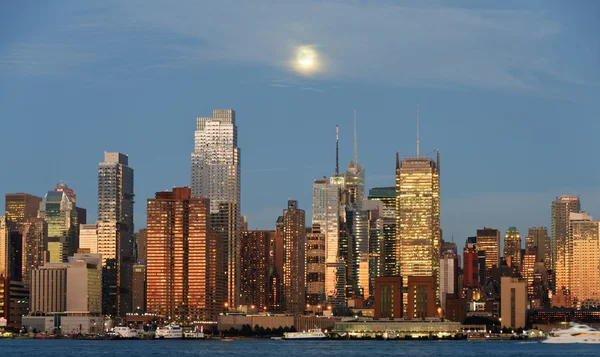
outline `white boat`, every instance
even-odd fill
[[[121,326],[117,327],[114,327],[113,330],[114,333],[121,338],[128,338],[126,339],[135,338],[139,338],[140,332],[139,330],[130,328],[131,327],[125,326]]]
[[[155,338],[160,339],[181,339],[183,336],[183,332],[182,328],[178,325],[167,325],[162,327],[158,327],[155,334]]]
[[[559,330],[553,330],[550,334],[548,338],[542,341],[544,343],[583,343],[596,344],[600,343],[600,330],[595,329],[583,324],[577,324],[571,323],[571,327],[567,329]]]
[[[321,331],[323,330],[316,328],[318,329],[311,329],[307,331],[299,332],[285,332],[283,338],[287,340],[307,340],[324,339],[328,338],[326,334]]]

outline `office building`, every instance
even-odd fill
[[[515,267],[519,272],[521,261],[521,239],[520,234],[516,228],[517,227],[510,227],[506,232],[504,240],[504,256],[506,260],[509,267]]]
[[[365,209],[350,209],[346,211],[346,219],[348,230],[348,239],[347,278],[347,285],[349,288],[348,296],[360,296],[366,299],[369,297],[369,211]]]
[[[411,276],[407,278],[408,284],[408,295],[407,312],[406,319],[423,319],[437,316],[436,305],[436,288],[437,284],[435,276]]]
[[[136,250],[136,262],[138,263],[145,264],[147,255],[147,229],[145,228],[140,230],[135,234]]]
[[[326,233],[322,232],[321,227],[317,224],[313,224],[312,228],[309,229],[306,235],[305,256],[305,270],[306,276],[305,280],[306,288],[306,305],[317,305],[324,304],[325,297],[326,245]]]
[[[383,217],[381,215],[383,211],[383,205],[381,201],[373,200],[369,200],[365,202],[365,207],[368,211],[369,234],[368,243],[368,291],[364,291],[364,299],[372,299],[374,296],[374,290],[375,278],[381,276],[385,276],[385,267],[384,262],[385,246]]]
[[[37,217],[38,211],[43,198],[25,193],[14,193],[5,195],[5,215],[6,219],[14,224],[18,227],[28,219]]]
[[[226,297],[230,306],[238,306],[240,291],[240,243],[240,175],[240,150],[237,145],[237,128],[235,110],[213,110],[213,117],[199,117],[196,121],[196,125],[194,151],[191,155],[191,185],[192,197],[202,197],[210,200],[211,227],[215,229],[224,255],[222,263],[226,279]]]
[[[459,268],[459,256],[447,250],[440,258],[440,285],[441,305],[443,310],[446,311],[446,298],[449,296],[458,296],[459,292],[458,278],[459,274],[458,268]]]
[[[392,319],[401,318],[403,306],[402,299],[402,278],[399,276],[385,276],[383,277],[376,277],[375,282],[374,317],[376,320],[381,318],[388,319]]]
[[[66,307],[64,311],[70,315],[100,315],[102,311],[102,266],[100,254],[83,254],[77,253],[73,256],[69,257],[69,263],[66,272]]]
[[[463,251],[463,288],[474,288],[479,286],[479,268],[478,253],[476,247],[476,237],[468,237],[466,241],[465,247]]]
[[[408,277],[427,276],[434,276],[439,280],[439,266],[441,233],[440,224],[440,155],[438,150],[436,161],[426,156],[419,155],[406,157],[401,161],[396,156],[396,192],[397,218],[396,222],[397,232],[397,253],[396,257],[400,274],[403,278],[403,285],[408,287]],[[436,297],[439,301],[439,288],[435,285]]]
[[[43,219],[35,217],[33,218],[29,218],[21,224],[22,228],[22,238],[23,242],[22,251],[22,281],[27,285],[29,284],[31,271],[32,271],[44,265],[48,259],[48,249],[47,245],[48,231],[48,225]]]
[[[134,171],[129,165],[128,156],[120,153],[112,152],[104,152],[104,161],[98,164],[98,254],[102,255],[103,273],[103,294],[104,314],[116,316],[124,316],[132,311],[132,303],[131,288],[132,278],[134,225],[133,221],[134,191]]]
[[[396,232],[396,191],[395,187],[376,187],[369,189],[368,200],[381,201],[383,207],[380,215],[383,221],[383,229],[384,249],[382,258],[384,269],[383,273],[387,276],[398,275],[396,259],[396,243],[397,239]]]
[[[548,236],[547,227],[534,227],[528,229],[528,234],[526,238],[526,249],[532,248],[536,248],[536,262],[544,262],[547,270],[552,269],[552,263],[551,265],[552,258],[550,237]]]
[[[79,241],[80,239],[79,248],[88,249],[91,254],[98,254],[98,224],[80,224],[79,231]]]
[[[572,256],[569,262],[569,266],[570,270],[568,274],[570,281],[567,287],[570,291],[573,302],[577,308],[588,308],[600,306],[600,221],[594,221],[592,217],[584,212],[580,213],[570,212],[569,228],[569,245]]]
[[[552,234],[552,269],[555,275],[555,293],[564,289],[568,291],[570,278],[569,274],[570,268],[569,264],[573,256],[572,252],[570,251],[569,232],[570,231],[569,224],[570,213],[575,212],[581,212],[581,207],[579,197],[575,196],[564,196],[564,195],[552,202],[551,214]]]
[[[0,276],[15,281],[22,281],[22,263],[23,255],[22,251],[23,245],[22,232],[17,229],[12,222],[7,220],[5,216],[0,216]]]
[[[73,254],[77,251],[79,242],[79,226],[76,205],[72,198],[65,191],[48,191],[40,205],[38,217],[46,221],[48,228],[48,249],[50,252],[50,262],[66,262],[66,257]]]
[[[147,311],[168,321],[183,323],[196,320],[214,320],[223,307],[222,292],[217,289],[223,286],[216,281],[222,277],[218,264],[220,256],[215,235],[210,226],[209,215],[209,199],[192,197],[190,187],[175,187],[172,192],[157,192],[155,199],[148,199],[147,206]]]
[[[279,278],[275,260],[276,248],[276,232],[265,230],[242,231],[240,262],[241,271],[240,304],[250,306],[254,305],[258,311],[264,311],[266,306],[268,311],[272,311],[272,305],[270,298],[273,292],[274,284]]]
[[[526,248],[525,253],[523,256],[523,263],[521,269],[521,277],[526,281],[527,285],[527,293],[530,300],[534,298],[534,289],[535,267],[537,255],[537,247],[532,247]]]
[[[501,313],[502,325],[511,328],[524,328],[526,324],[527,294],[527,284],[523,279],[508,277],[501,277]]]
[[[312,189],[312,226],[318,225],[322,234],[325,234],[325,262],[326,266],[325,271],[325,295],[330,300],[334,300],[339,293],[337,286],[338,267],[339,257],[339,245],[340,201],[339,186],[329,183],[325,176],[323,179],[314,181]]]
[[[287,208],[283,210],[283,288],[283,311],[295,314],[302,314],[305,309],[305,294],[304,290],[305,286],[305,251],[304,251],[306,239],[305,218],[305,214],[304,210],[298,208],[298,203],[294,200],[289,200]]]
[[[30,294],[30,305],[29,310],[31,314],[44,313],[61,313],[67,310],[67,275],[68,263],[46,263],[45,265],[32,271],[31,277]]]
[[[5,318],[7,326],[19,329],[22,325],[22,316],[28,314],[29,300],[29,289],[22,281],[12,280],[9,278],[0,277],[0,319]]]
[[[146,278],[146,263],[138,263],[133,265],[132,290],[132,305],[135,313],[141,314],[146,312],[147,289]]]
[[[490,228],[484,227],[484,229],[477,230],[476,243],[477,250],[481,252],[485,252],[485,264],[486,274],[490,274],[491,270],[494,266],[496,267],[500,267],[500,234],[499,230]]]

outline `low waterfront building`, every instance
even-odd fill
[[[295,320],[293,315],[254,315],[232,314],[228,314],[224,315],[219,315],[217,319],[218,330],[223,331],[232,328],[240,330],[244,324],[253,327],[257,325],[264,328],[270,328],[272,329],[282,327],[290,327],[294,326]]]
[[[462,328],[460,323],[456,322],[441,321],[437,319],[415,320],[402,320],[404,319],[388,320],[352,319],[354,320],[336,322],[333,328],[333,332],[342,335],[348,334],[351,337],[359,338],[368,337],[374,338],[382,335],[386,332],[391,332],[395,333],[397,337],[402,338],[409,336],[412,338],[431,337],[435,336],[440,338],[449,337],[454,337],[462,333]]]

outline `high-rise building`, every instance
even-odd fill
[[[365,170],[364,166],[360,165],[357,160],[357,140],[356,117],[356,111],[354,111],[355,118],[354,119],[354,155],[353,160],[351,160],[347,169],[344,175],[344,187],[348,195],[348,203],[352,208],[361,209],[363,208],[363,204],[365,200]]]
[[[326,233],[322,232],[321,227],[317,224],[313,224],[312,228],[308,229],[306,237],[305,254],[305,272],[306,276],[305,280],[306,288],[306,304],[311,305],[319,305],[324,303],[325,298],[326,246]]]
[[[510,227],[506,232],[504,240],[504,256],[506,260],[509,267],[515,267],[520,272],[521,258],[521,239],[520,234],[516,228],[517,227]]]
[[[31,314],[44,313],[61,313],[67,310],[67,275],[68,263],[48,263],[43,266],[32,271],[31,278],[31,284],[30,307],[29,309]]]
[[[547,269],[552,269],[551,263],[552,259],[550,239],[546,227],[534,227],[528,229],[528,234],[526,238],[526,249],[532,248],[536,248],[536,262],[544,262]]]
[[[384,227],[382,214],[383,210],[383,202],[376,200],[368,200],[365,204],[369,214],[368,218],[369,226],[368,253],[368,291],[364,291],[364,299],[372,299],[374,296],[375,282],[375,278],[381,276],[385,276],[385,262],[384,260],[385,250]]]
[[[271,298],[275,284],[279,278],[275,260],[276,246],[276,232],[265,230],[242,231],[240,262],[241,274],[240,303],[247,306],[255,306],[259,311],[263,311],[266,306],[269,311],[273,309]]]
[[[508,277],[501,277],[501,317],[503,326],[514,328],[524,328],[526,323],[527,295],[527,283],[523,279]]]
[[[476,242],[477,250],[485,252],[485,264],[486,272],[490,272],[493,267],[500,267],[500,234],[499,230],[490,228],[484,227],[484,229],[477,230]]]
[[[13,223],[7,220],[5,216],[0,216],[0,276],[15,281],[21,281],[22,277],[23,255],[22,250],[23,246],[22,231],[17,230]]]
[[[70,315],[100,315],[102,311],[102,267],[100,254],[83,254],[77,253],[73,256],[69,257],[69,262],[66,274],[66,307],[65,311]]]
[[[148,229],[144,228],[138,231],[135,236],[136,246],[136,262],[139,263],[145,264],[147,255],[147,230]]]
[[[141,313],[146,312],[147,289],[146,278],[146,263],[138,263],[133,265],[132,290],[132,304],[133,308],[136,313]]]
[[[574,303],[579,308],[588,308],[600,306],[600,221],[594,221],[592,217],[584,212],[580,213],[570,212],[569,235],[568,239],[571,253],[572,255],[568,263],[569,270],[568,275],[570,280],[567,288],[570,292]]]
[[[382,258],[384,267],[383,275],[390,276],[398,274],[396,259],[396,243],[397,239],[396,232],[396,192],[395,187],[376,187],[369,190],[368,200],[374,200],[381,201],[383,205],[381,213],[381,217],[383,221],[383,229],[384,249]]]
[[[305,309],[305,268],[305,251],[304,251],[306,239],[305,218],[305,211],[298,208],[298,203],[294,200],[289,200],[287,208],[283,210],[283,275],[283,310],[288,313],[301,314]]]
[[[215,235],[210,226],[209,215],[209,199],[192,197],[190,187],[175,187],[172,192],[157,192],[154,199],[147,200],[147,311],[170,321],[185,323],[196,320],[214,320],[223,307],[222,292],[216,289],[223,286],[216,282],[221,278],[218,264],[219,254]]]
[[[361,296],[366,300],[369,295],[369,211],[365,209],[348,209],[346,212],[346,219],[348,230],[348,247],[347,270],[347,285],[350,289],[349,293],[349,297],[353,295],[357,296]]]
[[[114,152],[104,152],[104,161],[98,164],[98,254],[102,255],[103,273],[103,303],[106,308],[103,312],[108,315],[122,316],[132,311],[132,300],[131,291],[132,277],[134,225],[133,221],[134,191],[134,171],[129,165],[127,155]]]
[[[196,125],[194,151],[191,155],[191,188],[193,197],[201,197],[210,199],[211,226],[216,230],[219,240],[219,244],[223,245],[224,263],[226,282],[226,297],[230,306],[237,306],[240,294],[240,225],[241,221],[240,214],[241,205],[240,196],[240,150],[237,145],[237,128],[235,111],[227,109],[213,110],[213,117],[199,117],[196,121]]]
[[[46,221],[48,226],[48,241],[60,244],[48,244],[51,258],[50,262],[62,262],[66,261],[66,257],[70,256],[77,251],[79,243],[79,226],[76,205],[72,197],[67,194],[67,192],[54,190],[48,191],[39,207],[38,217]],[[52,260],[57,258],[62,260]],[[56,250],[62,248],[62,251]]]
[[[89,249],[90,254],[98,254],[98,224],[80,224],[79,231],[79,248]]]
[[[537,247],[530,247],[525,249],[525,253],[523,257],[523,264],[521,268],[521,275],[523,279],[527,282],[527,293],[530,300],[534,298],[534,285],[535,271],[535,267],[537,252]]]
[[[22,228],[22,237],[23,243],[22,250],[23,254],[22,259],[22,280],[26,285],[29,284],[31,271],[44,265],[48,259],[48,249],[47,245],[48,231],[48,225],[43,219],[35,217],[33,218],[29,218],[21,224]]]
[[[479,268],[478,253],[476,247],[476,237],[468,237],[463,252],[463,287],[468,288],[476,288],[479,284]]]
[[[440,225],[440,155],[438,150],[436,161],[426,156],[409,156],[400,161],[397,153],[396,162],[397,248],[396,260],[399,267],[399,271],[403,278],[403,285],[408,287],[408,277],[426,276],[438,278],[438,286],[433,288],[436,293],[436,297],[439,301],[439,269],[441,230]],[[408,302],[408,298],[403,301]]]
[[[440,288],[441,304],[443,311],[446,311],[446,298],[449,296],[458,296],[459,291],[458,280],[458,270],[459,264],[458,257],[455,253],[449,252],[445,252],[440,259]]]
[[[5,213],[6,219],[14,224],[18,227],[28,219],[37,217],[38,211],[43,198],[24,193],[5,194]]]
[[[552,265],[552,269],[555,274],[555,293],[560,290],[566,289],[568,291],[570,278],[569,274],[570,268],[569,264],[573,256],[571,250],[572,247],[569,241],[569,215],[573,212],[581,212],[581,207],[579,197],[575,196],[562,196],[552,202]]]
[[[330,300],[334,300],[338,293],[337,288],[337,273],[339,257],[339,225],[340,221],[339,216],[339,186],[329,183],[325,176],[323,179],[314,181],[312,189],[312,226],[319,225],[321,233],[325,235],[325,262],[326,266],[325,273],[325,295]]]

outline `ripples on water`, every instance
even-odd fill
[[[516,356],[531,357],[600,356],[600,345],[552,345],[535,342],[511,341],[276,341],[264,340],[250,341],[246,340],[232,341],[165,340],[147,341],[88,341],[66,340],[0,340],[0,357],[9,356],[41,356],[45,357],[56,356],[74,356],[78,357],[95,356],[117,356],[130,357],[167,356],[171,357],[184,356],[258,356],[262,357],[277,356],[325,356],[330,357],[345,356],[436,356],[459,357],[467,356],[482,357],[501,357]]]

